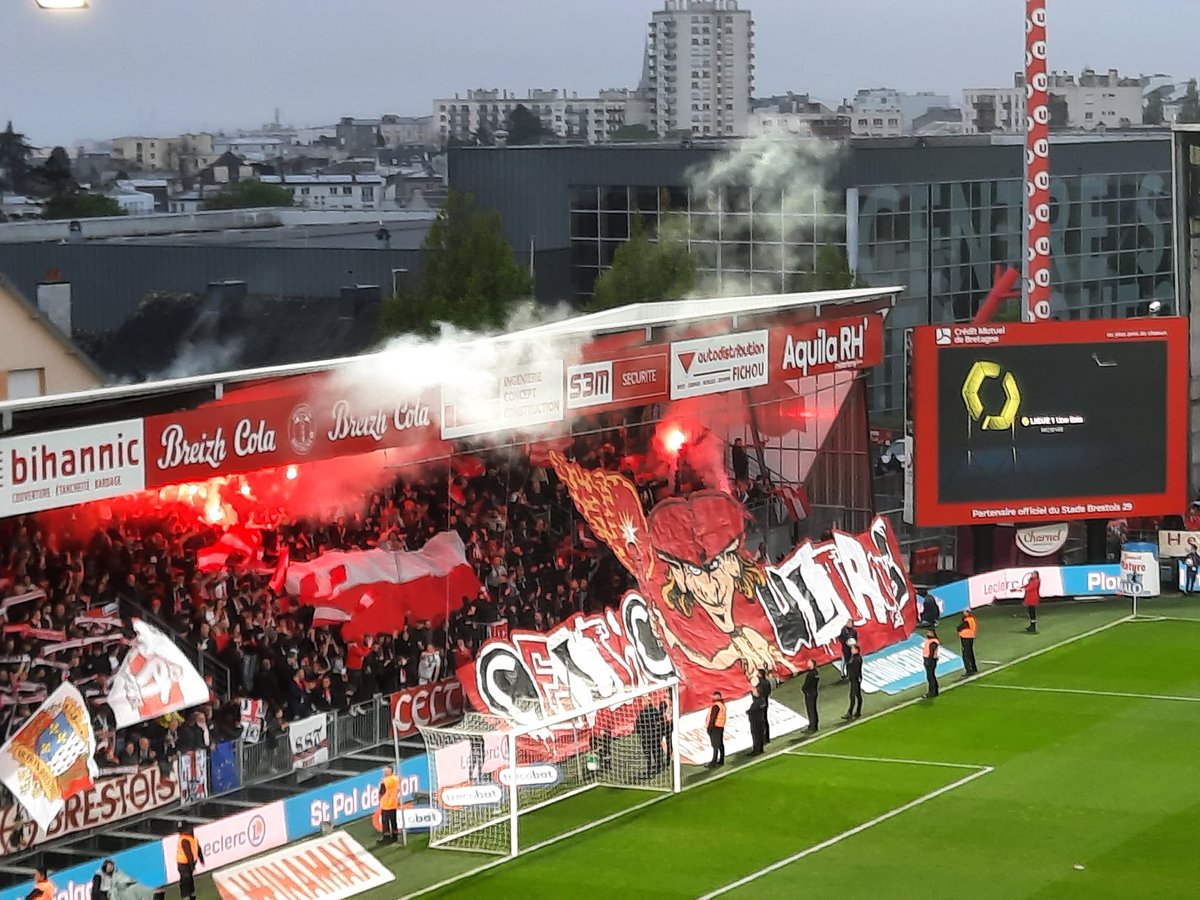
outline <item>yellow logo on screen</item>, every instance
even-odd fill
[[[976,361],[967,374],[962,387],[962,397],[970,418],[978,423],[981,430],[1001,431],[1013,428],[1020,405],[1021,397],[1015,378],[1011,372],[1005,372],[1001,383],[1004,392],[1005,400],[998,414],[985,414],[984,404],[979,392],[985,382],[1001,376],[1001,365],[988,361]]]

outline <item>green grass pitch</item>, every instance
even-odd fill
[[[522,847],[536,845],[611,815],[611,820],[481,872],[489,856],[427,849],[421,839],[375,852],[397,875],[395,883],[361,896],[374,900],[397,900],[459,876],[466,876],[420,895],[432,898],[777,898],[1014,898],[1185,897],[1199,894],[1195,845],[1200,820],[1200,602],[1175,598],[1144,605],[1137,621],[1123,621],[1128,610],[1117,601],[1044,606],[1041,634],[1025,636],[1011,606],[983,611],[977,651],[985,675],[946,691],[933,701],[867,695],[865,719],[848,728],[839,721],[846,695],[831,671],[826,678],[819,736],[776,739],[766,757],[713,774],[689,770],[683,795],[597,789],[534,813],[523,821]],[[364,846],[373,847],[374,831],[363,822],[348,829]],[[802,710],[796,686],[788,684],[775,695]],[[208,878],[202,880],[201,898],[216,897]],[[953,650],[952,627],[944,634]]]

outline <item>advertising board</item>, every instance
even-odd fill
[[[288,839],[293,841],[320,832],[322,823],[327,822],[336,827],[372,814],[378,806],[379,789],[383,776],[383,768],[376,769],[283,800]],[[422,754],[401,761],[401,794],[405,799],[428,791],[428,767],[426,755]]]
[[[1185,507],[1187,430],[1187,321],[1181,317],[1016,324],[924,326],[914,330],[915,519],[919,526],[1060,521],[1177,514]]]
[[[28,820],[20,806],[14,803],[0,808],[0,855],[5,855],[53,839],[85,830],[103,827],[130,817],[150,812],[180,799],[180,786],[178,780],[163,775],[158,765],[98,779],[92,789],[68,797],[63,811],[55,818],[47,832]]]
[[[36,512],[129,494],[144,489],[144,460],[146,453],[142,420],[136,419],[0,439],[0,517]]]
[[[417,392],[368,407],[331,377],[305,376],[280,380],[271,396],[262,396],[256,388],[230,392],[227,398],[198,408],[149,417],[145,421],[145,486],[156,487],[289,464],[404,447],[420,446],[439,439],[432,400]]]
[[[256,900],[268,896],[278,900],[342,900],[394,881],[395,875],[348,834],[335,833],[330,835],[284,849],[247,863],[224,870],[214,875],[214,883],[222,900]]]
[[[441,436],[445,439],[453,439],[499,431],[507,431],[560,422],[564,419],[564,367],[561,359],[510,365],[497,372],[481,371],[477,373],[480,383],[465,387],[443,385],[441,397]]]
[[[283,801],[276,801],[260,807],[196,827],[195,832],[205,861],[201,871],[214,871],[225,866],[283,845],[288,840]],[[176,860],[177,839],[172,835],[161,840],[161,850],[167,883],[178,882],[179,875]]]
[[[943,615],[959,613],[966,609],[989,605],[999,600],[1014,600],[1023,597],[1024,587],[1031,574],[1036,571],[1040,579],[1040,594],[1041,598],[1113,596],[1119,593],[1120,567],[1116,562],[1059,567],[1053,566],[1007,568],[979,574],[931,589],[928,593],[936,599]]]
[[[461,684],[455,678],[393,692],[389,699],[392,727],[395,736],[403,738],[418,734],[421,726],[441,725],[461,718],[464,710],[464,698]]]
[[[766,330],[745,332],[673,342],[670,355],[670,399],[675,400],[764,385],[769,382],[769,350],[770,332]]]

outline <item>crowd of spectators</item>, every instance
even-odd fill
[[[170,766],[176,754],[241,736],[243,700],[262,702],[266,738],[279,740],[290,722],[316,711],[350,712],[362,700],[447,676],[470,661],[482,641],[498,627],[547,630],[575,612],[600,610],[630,586],[625,571],[587,529],[550,465],[516,447],[456,460],[452,472],[432,470],[399,476],[392,484],[318,513],[295,518],[282,510],[257,510],[263,554],[257,566],[235,559],[217,571],[201,571],[196,555],[220,533],[184,508],[112,508],[102,520],[87,507],[67,518],[27,516],[0,521],[0,547],[4,548],[3,648],[0,652],[0,731],[10,735],[65,678],[80,688],[93,708],[101,767]],[[445,619],[398,622],[395,631],[347,643],[337,627],[313,627],[313,612],[270,588],[273,562],[285,548],[292,561],[307,561],[327,551],[372,548],[419,550],[432,536],[449,529],[459,533],[482,586],[478,597],[465,597]],[[132,634],[127,623],[134,614],[160,626],[201,661],[212,691],[210,704],[117,732],[104,699]],[[577,438],[565,452],[585,466],[624,469],[650,443],[648,430],[637,441],[621,426]],[[638,478],[647,508],[668,493],[701,486],[704,480],[684,462],[677,472]]]

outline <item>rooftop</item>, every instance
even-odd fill
[[[284,246],[376,249],[381,245],[376,235],[382,224],[390,234],[390,250],[415,250],[421,247],[432,223],[431,219],[406,222],[385,221],[361,222],[345,224],[285,225],[198,232],[186,232],[155,235],[133,235],[95,239],[91,243],[106,244],[154,244],[180,246]]]

